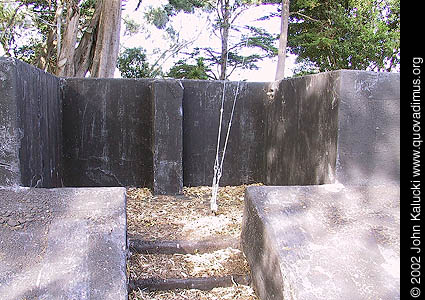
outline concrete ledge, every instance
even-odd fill
[[[9,189],[0,189],[0,251],[0,294],[3,299],[120,299],[127,300],[126,254],[127,250],[126,239],[125,188],[83,188],[45,189],[19,188],[15,190]]]
[[[262,300],[279,299],[395,299],[400,297],[399,248],[399,189],[398,185],[351,187],[332,184],[317,186],[266,187],[249,187],[246,192],[242,239],[243,250],[251,267],[253,283],[257,293]]]

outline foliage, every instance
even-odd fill
[[[28,23],[25,19],[25,15],[22,9],[22,5],[15,6],[5,3],[0,3],[0,43],[6,56],[11,56],[16,50],[16,44],[17,40],[23,37],[24,31],[28,29]]]
[[[211,70],[204,64],[204,57],[198,57],[195,65],[187,64],[184,60],[180,60],[171,68],[167,74],[168,77],[182,79],[197,79],[204,80],[211,79],[209,74]]]
[[[146,60],[146,55],[144,49],[140,48],[128,48],[123,51],[118,58],[117,66],[123,78],[146,78],[151,77],[151,70],[147,61]]]
[[[124,36],[132,36],[136,34],[140,31],[141,27],[140,24],[139,24],[129,17],[128,16],[124,16],[122,20],[124,24]]]
[[[390,70],[396,69],[399,64],[400,44],[400,0],[394,0],[380,1],[374,0],[291,0],[288,45],[292,53],[298,55],[297,62],[303,64],[303,72],[320,72],[339,69],[366,69],[375,71]]]
[[[210,0],[169,0],[167,5],[162,8],[167,16],[172,16],[182,11],[186,13],[192,13],[197,9],[201,9],[213,16],[212,33],[221,40],[221,48],[205,47],[197,47],[190,55],[192,58],[201,57],[206,65],[210,78],[219,79],[226,79],[237,69],[255,69],[259,67],[255,64],[267,57],[272,57],[277,54],[277,50],[275,46],[276,37],[259,28],[251,26],[237,26],[236,21],[243,13],[253,6],[261,4],[261,1],[255,0],[220,0],[216,1]],[[255,49],[257,53],[248,55],[243,55],[243,50],[248,48]],[[232,31],[237,35],[236,40],[231,34]]]

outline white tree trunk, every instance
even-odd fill
[[[281,29],[279,41],[278,58],[277,68],[275,78],[275,80],[280,80],[284,78],[285,63],[286,57],[286,52],[288,32],[289,10],[289,4],[290,0],[282,0],[281,24]]]

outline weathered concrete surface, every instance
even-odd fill
[[[284,80],[270,84],[269,91],[269,99],[266,106],[267,115],[265,133],[265,145],[264,149],[265,161],[265,183],[269,185],[307,185],[329,183],[333,183],[335,179],[335,166],[337,151],[339,88],[339,72],[330,72]]]
[[[38,187],[55,187],[62,185],[62,171],[63,167],[62,160],[62,104],[59,87],[59,78],[12,58],[0,58],[0,174],[0,186],[20,185]]]
[[[394,185],[348,187],[338,184],[316,186],[272,187],[250,187],[246,189],[244,218],[242,233],[242,244],[244,252],[251,267],[255,290],[262,300],[281,299],[400,299],[400,267],[399,250],[400,218],[399,187]]]
[[[183,95],[183,87],[180,82],[172,80],[156,80],[151,83],[152,111],[153,120],[152,129],[153,165],[153,190],[154,194],[165,194],[170,195],[181,194],[183,190],[183,167],[182,163],[183,141],[183,109],[182,105]]]
[[[224,85],[223,81],[205,81],[183,80],[184,90],[183,109],[184,113],[183,122],[183,133],[184,141],[183,152],[184,186],[211,185],[213,176],[213,169],[216,153],[221,104]],[[263,182],[264,174],[264,143],[265,101],[268,83],[241,82],[239,88],[239,93],[237,101],[223,167],[223,174],[220,184],[225,185],[237,185],[255,182]],[[238,83],[234,82],[226,82],[225,100],[221,141],[221,149],[223,149],[227,128]]]
[[[340,84],[339,93],[340,99],[338,133],[338,153],[336,175],[338,181],[344,184],[356,185],[392,183],[400,181],[400,74],[392,73],[380,73],[360,71],[351,71],[345,70],[340,72]]]
[[[108,79],[68,79],[63,80],[63,125],[64,147],[64,186],[129,186],[152,187],[153,178],[152,163],[152,116],[151,93],[149,89],[150,80]]]
[[[0,291],[1,299],[15,300],[28,299],[104,299],[127,300],[126,257],[127,248],[126,239],[125,188],[78,188],[48,189],[18,188],[14,189],[0,189],[0,251]]]

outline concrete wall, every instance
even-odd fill
[[[69,78],[62,81],[63,111],[64,165],[64,186],[152,186],[153,177],[152,150],[152,108],[150,90],[150,80],[102,79],[83,79]]]
[[[0,58],[0,138],[1,142],[0,149],[0,185],[19,185],[35,187],[48,187],[61,186],[62,172],[63,168],[62,159],[62,101],[60,95],[58,78],[17,60],[6,58]]]
[[[215,159],[217,147],[217,139],[224,82],[218,81],[192,81],[186,80],[182,82],[184,86],[183,111],[183,135],[184,139],[183,154],[184,184],[188,186],[211,185],[213,176]],[[251,83],[242,82],[239,86],[239,91],[223,167],[223,175],[221,179],[221,185],[239,185],[244,183],[263,182],[264,176],[264,123],[265,119],[264,98],[268,84],[264,83]],[[237,87],[237,82],[226,82],[225,99],[220,150],[223,149],[235,94]]]
[[[340,98],[338,134],[338,155],[336,172],[338,181],[344,184],[365,185],[381,184],[400,181],[400,74],[392,73],[380,73],[360,71],[351,71],[345,70],[340,72],[340,86],[339,90]]]
[[[339,73],[331,72],[284,80],[271,86],[266,107],[266,116],[265,147],[264,151],[266,168],[265,177],[265,183],[269,185],[305,185],[329,183],[333,182],[335,177],[335,167],[337,146]]]
[[[223,86],[221,82],[184,80],[180,82],[172,80],[76,79],[63,79],[62,88],[63,99],[64,157],[65,168],[64,185],[69,186],[141,186],[153,187],[158,194],[173,190],[172,184],[176,193],[181,192],[182,186],[210,185],[212,180]],[[241,83],[224,165],[224,171],[221,183],[225,185],[235,185],[254,182],[262,182],[264,173],[264,126],[265,114],[263,98],[267,87],[266,83]],[[223,125],[222,144],[223,146],[237,83],[227,83]],[[161,186],[170,185],[162,192]],[[165,167],[167,171],[161,171]]]
[[[182,80],[57,78],[19,61],[2,58],[0,62],[0,139],[0,185],[18,185],[44,187],[64,186],[134,186],[151,187],[158,194],[179,194],[184,186],[210,185],[212,180],[223,87],[226,86],[221,143],[223,147],[234,98],[238,82]],[[221,185],[237,185],[261,181],[268,185],[306,185],[331,183],[337,180],[345,184],[360,184],[399,180],[399,75],[356,71],[336,71],[269,83],[241,82],[224,163]]]

